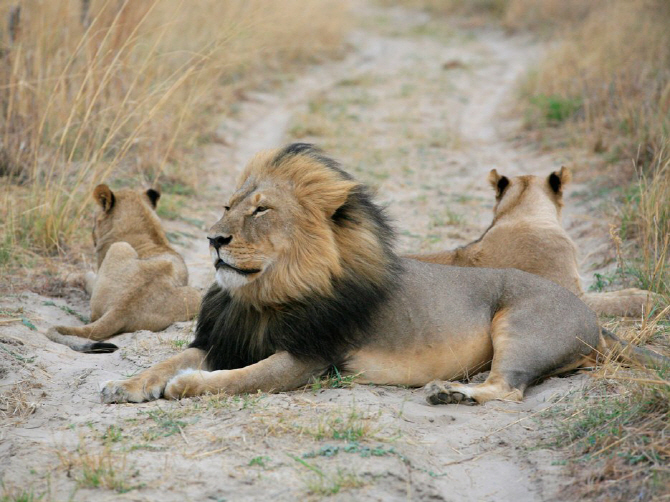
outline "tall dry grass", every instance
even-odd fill
[[[620,210],[621,222],[620,232],[623,238],[632,240],[637,244],[636,249],[627,255],[632,255],[630,268],[636,272],[644,288],[652,290],[664,296],[666,303],[670,303],[670,140],[658,153],[649,167],[640,166],[637,170],[637,181],[632,185],[629,194]]]
[[[523,94],[530,104],[529,128],[556,127],[575,144],[588,147],[606,156],[611,161],[625,160],[628,166],[631,158],[646,166],[659,153],[670,133],[670,9],[670,3],[664,0],[615,0],[604,2],[587,2],[571,11],[566,9],[565,16],[584,15],[583,20],[574,20],[555,33],[557,40],[556,47],[548,52],[523,85]]]
[[[348,7],[337,0],[312,1],[178,0],[65,0],[56,2],[0,0],[0,25],[6,23],[0,34],[0,171],[2,181],[0,211],[0,266],[20,253],[53,253],[63,248],[82,221],[92,186],[104,180],[121,177],[154,181],[167,174],[192,183],[197,179],[197,168],[185,166],[183,153],[197,145],[212,127],[216,112],[225,112],[242,89],[269,83],[290,68],[342,53]]]

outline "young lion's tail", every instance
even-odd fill
[[[617,354],[619,359],[629,363],[636,363],[646,367],[659,368],[670,368],[670,358],[664,356],[648,349],[635,346],[627,342],[622,340],[612,332],[606,329],[601,327],[601,333],[607,352]]]
[[[83,326],[56,326],[49,328],[45,334],[50,340],[67,346],[76,351],[87,353],[108,353],[116,351],[119,348],[115,344],[99,341],[107,339],[116,334],[122,329],[122,322],[111,310],[94,322]]]

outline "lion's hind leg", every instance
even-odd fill
[[[425,387],[426,393],[426,398],[429,403],[434,405],[443,404],[464,404],[468,405],[483,404],[491,400],[504,400],[521,401],[523,397],[523,389],[513,387],[501,377],[492,373],[483,384],[466,384],[455,382],[446,382],[434,381],[430,383]]]
[[[449,404],[453,403],[482,404],[492,400],[506,400],[521,401],[527,387],[536,381],[551,374],[573,368],[598,345],[599,329],[595,316],[571,294],[573,305],[568,304],[569,311],[558,310],[559,302],[553,302],[551,298],[538,297],[524,301],[522,308],[501,309],[493,317],[490,330],[493,353],[490,374],[483,384],[466,384],[454,382],[431,382],[426,388],[428,402],[432,404]],[[570,294],[566,291],[558,294]]]

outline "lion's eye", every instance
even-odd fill
[[[269,209],[269,208],[262,206],[258,206],[253,213],[253,215],[257,215],[256,216],[264,213],[268,211]]]
[[[228,205],[224,206],[224,209],[225,211],[229,211],[230,210],[230,206],[226,206]]]

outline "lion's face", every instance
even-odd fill
[[[98,267],[100,266],[109,247],[115,242],[124,241],[133,245],[135,240],[139,241],[148,238],[154,238],[156,233],[161,229],[160,222],[155,212],[155,208],[160,195],[156,190],[150,189],[144,192],[140,192],[129,189],[122,189],[114,192],[106,185],[98,185],[94,191],[94,199],[100,205],[101,210],[96,217],[92,233],[95,248],[96,248]]]
[[[208,237],[213,263],[216,269],[216,280],[220,287],[255,304],[274,304],[305,297],[316,292],[327,294],[331,289],[333,279],[341,275],[343,255],[341,251],[342,241],[337,237],[344,231],[337,224],[334,217],[337,210],[344,205],[351,191],[358,185],[343,173],[325,165],[311,155],[302,153],[282,154],[280,150],[271,150],[257,155],[242,172],[237,188],[225,207],[223,217],[209,230]]]
[[[223,216],[209,231],[208,237],[213,264],[216,269],[216,280],[223,289],[231,289],[244,285],[260,277],[291,248],[292,229],[300,218],[300,209],[288,186],[279,187],[266,184],[253,187],[244,187],[234,193],[225,207]]]

